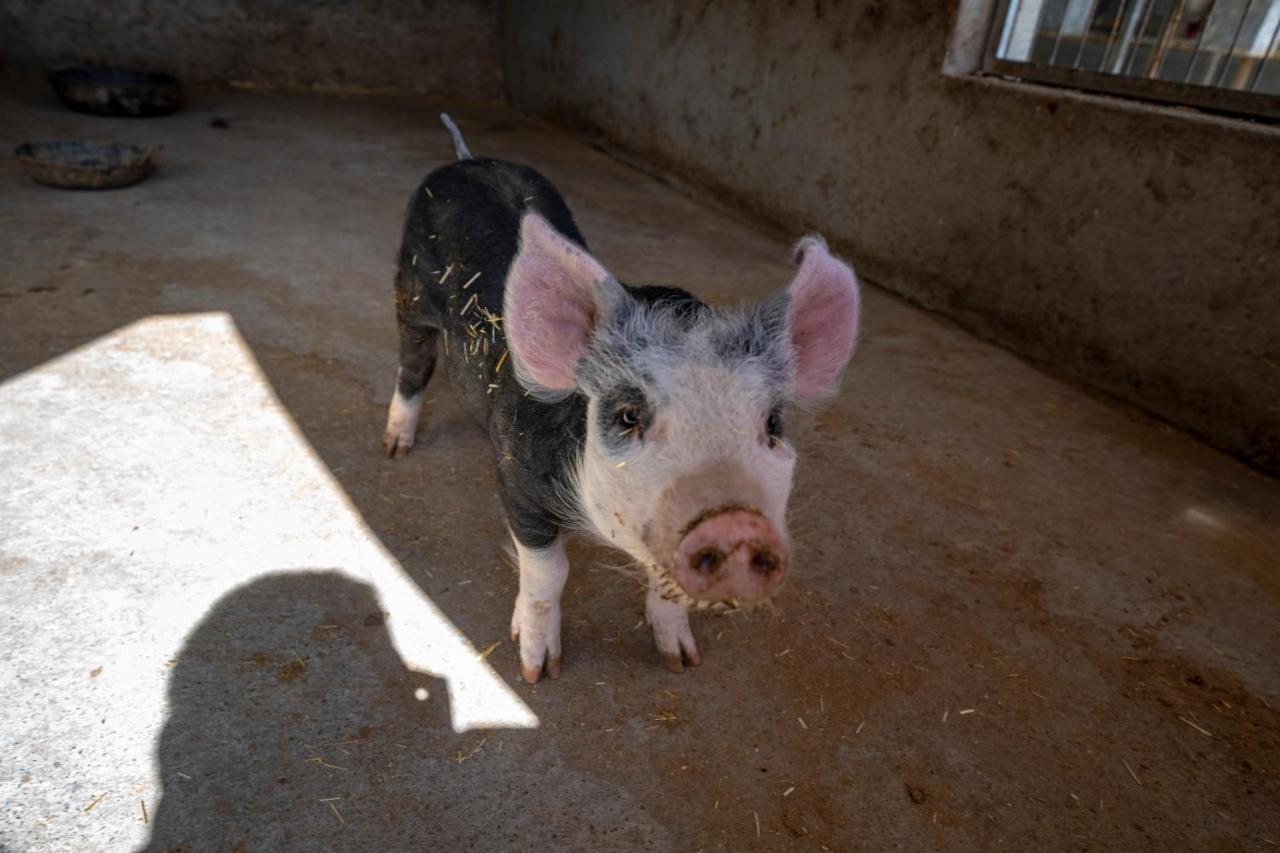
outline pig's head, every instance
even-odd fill
[[[831,255],[821,237],[805,237],[795,249],[796,276],[787,289],[750,308],[716,309],[657,288],[632,293],[582,248],[571,243],[534,213],[522,222],[520,248],[506,282],[504,324],[518,379],[531,393],[550,401],[578,392],[588,400],[586,439],[577,473],[578,498],[589,529],[645,566],[667,596],[698,608],[722,602],[734,605],[768,599],[779,587],[788,570],[790,546],[785,515],[797,456],[785,433],[786,414],[792,406],[813,403],[833,394],[857,340],[860,293],[851,268]]]

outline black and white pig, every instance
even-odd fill
[[[400,347],[399,373],[384,438],[385,454],[400,457],[413,446],[426,385],[442,352],[453,380],[483,416],[493,446],[500,492],[516,551],[520,582],[511,625],[526,681],[559,674],[561,663],[561,596],[568,574],[565,535],[584,533],[627,553],[648,575],[646,614],[665,664],[674,671],[701,663],[687,616],[689,608],[759,602],[776,594],[791,561],[785,514],[797,455],[784,430],[787,410],[831,396],[857,343],[860,291],[854,274],[816,235],[803,238],[793,252],[798,271],[788,288],[751,307],[712,308],[682,289],[621,284],[591,254],[565,202],[550,182],[529,167],[471,155],[455,125],[442,116],[454,139],[458,160],[429,174],[409,201],[395,285]]]

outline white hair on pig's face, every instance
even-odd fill
[[[654,552],[655,543],[671,542],[677,531],[656,531],[651,528],[659,503],[669,498],[674,483],[695,472],[732,469],[754,482],[743,494],[734,494],[733,483],[726,483],[722,503],[748,504],[782,532],[795,463],[795,453],[782,434],[782,412],[791,386],[792,352],[787,335],[785,298],[777,295],[752,310],[712,308],[683,296],[644,301],[627,296],[611,299],[609,319],[600,325],[578,367],[578,387],[589,399],[586,439],[577,477],[581,506],[592,531],[652,571],[669,575],[674,548]]]
[[[832,396],[856,344],[861,310],[857,280],[849,266],[831,254],[821,236],[805,236],[793,250],[797,271],[788,288],[751,309],[712,309],[682,291],[663,288],[625,288],[582,246],[568,241],[538,215],[530,212],[521,221],[520,244],[505,285],[504,327],[518,380],[529,393],[549,402],[580,393],[588,402],[585,440],[569,494],[561,497],[579,508],[588,529],[645,565],[664,591],[689,599],[671,573],[680,548],[695,544],[689,537],[713,516],[722,516],[714,528],[724,531],[736,524],[758,531],[757,541],[730,538],[729,545],[764,546],[761,572],[772,573],[786,553],[785,511],[795,465],[795,453],[782,435],[782,407],[792,399],[803,404]]]

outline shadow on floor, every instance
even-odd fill
[[[224,595],[189,636],[173,668],[168,691],[170,710],[157,747],[162,796],[151,820],[151,836],[144,849],[156,853],[283,850],[422,850],[441,844],[457,849],[515,850],[534,849],[671,849],[663,829],[626,793],[567,767],[538,747],[543,740],[560,741],[571,732],[452,732],[445,682],[407,670],[392,646],[374,589],[334,570],[275,573]]]
[[[406,669],[391,644],[374,590],[332,571],[301,571],[264,577],[225,595],[190,635],[174,665],[168,688],[170,712],[158,746],[163,795],[153,816],[149,851],[321,849],[333,843],[336,830],[345,829],[345,843],[366,849],[387,849],[377,832],[386,826],[368,813],[410,775],[401,766],[430,760],[382,735],[391,730],[450,728],[444,684]]]

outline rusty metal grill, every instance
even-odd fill
[[[1280,0],[1004,0],[998,5],[987,70],[1025,79],[1135,95],[1280,118]]]

